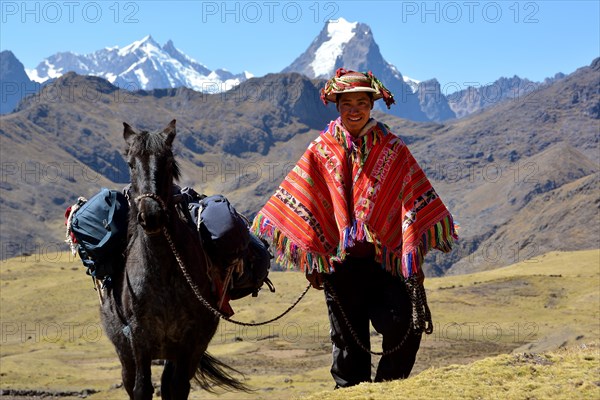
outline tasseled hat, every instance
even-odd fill
[[[395,101],[391,92],[369,71],[365,73],[348,70],[340,68],[336,71],[336,75],[326,82],[324,87],[321,91],[321,99],[326,106],[330,102],[336,103],[337,94],[353,92],[368,92],[373,93],[373,100],[377,100],[383,98],[388,110]]]

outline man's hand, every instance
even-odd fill
[[[309,273],[307,269],[306,276],[307,280],[311,283],[312,287],[319,290],[323,290],[324,289],[323,282],[323,274],[318,272],[314,270],[310,272]]]

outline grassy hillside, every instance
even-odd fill
[[[357,388],[368,391],[353,398],[380,398],[377,389],[392,393],[416,393],[408,397],[450,398],[488,398],[523,398],[523,387],[531,389],[534,398],[545,398],[553,392],[534,392],[548,386],[548,379],[557,380],[555,390],[582,390],[583,398],[594,392],[599,370],[597,344],[600,340],[600,250],[545,254],[505,268],[466,275],[427,279],[426,286],[435,326],[435,333],[424,338],[412,377],[385,390],[375,384]],[[1,322],[0,385],[7,399],[13,393],[79,395],[86,393],[90,399],[124,398],[120,384],[120,366],[111,344],[103,334],[98,315],[98,299],[79,262],[65,253],[41,253],[0,263],[0,318]],[[222,393],[215,395],[194,391],[192,399],[231,399],[252,398],[277,399],[300,398],[326,391],[337,396],[329,373],[330,359],[329,326],[322,292],[310,290],[298,307],[283,319],[264,327],[248,328],[222,323],[209,348],[212,354],[240,370],[255,393]],[[271,277],[277,288],[276,294],[265,292],[256,297],[232,302],[238,319],[244,321],[266,320],[287,308],[305,287],[306,282],[300,273],[274,272]],[[556,350],[586,344],[591,349],[571,352]],[[154,366],[153,379],[158,382],[162,366]],[[373,335],[374,349],[381,349],[379,336]],[[430,384],[430,392],[416,392],[426,385]],[[554,353],[534,355],[546,351]]]
[[[468,365],[453,365],[441,368],[433,368],[405,381],[388,382],[380,384],[362,384],[356,387],[335,391],[323,392],[309,396],[306,400],[362,400],[367,399],[392,400],[403,398],[414,400],[423,399],[497,399],[507,400],[536,399],[600,399],[600,357],[598,345],[584,345],[546,353],[521,353],[502,355],[481,360]]]

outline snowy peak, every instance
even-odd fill
[[[140,53],[149,54],[153,52],[155,53],[160,51],[160,45],[154,41],[151,35],[147,35],[147,36],[140,40],[134,42],[118,51],[118,56],[124,57],[131,53]]]
[[[348,21],[341,18],[335,21],[328,21],[317,37],[312,41],[307,50],[281,72],[297,72],[312,78],[328,78],[334,75],[335,71],[340,67],[357,71],[372,71],[386,86],[395,95],[396,103],[389,112],[394,115],[418,121],[429,121],[430,119],[423,111],[413,85],[409,85],[395,66],[385,61],[374,38],[370,27],[364,23]],[[377,102],[375,108],[383,110],[385,106]]]
[[[313,40],[308,49],[281,72],[297,72],[312,78],[327,78],[333,75],[337,68],[342,67],[358,70],[364,70],[365,60],[368,57],[382,60],[379,50],[374,40],[369,26],[359,22],[350,22],[342,18],[327,22],[317,37]]]
[[[351,23],[340,17],[338,20],[330,20],[326,25],[324,29],[326,32],[328,40],[322,41],[314,53],[314,59],[310,66],[315,77],[326,77],[331,75],[331,71],[335,70],[336,61],[342,56],[345,45],[354,37],[356,27],[358,23],[356,22]]]
[[[58,53],[45,59],[33,70],[28,71],[29,77],[34,81],[43,82],[49,79],[59,77],[70,71],[83,75],[99,76],[122,88],[129,90],[186,87],[199,91],[215,93],[231,89],[247,79],[251,74],[247,72],[236,74],[220,69],[212,70],[194,60],[175,47],[174,43],[170,40],[163,46],[156,42],[150,34],[124,47],[108,47],[90,54],[82,55],[71,53]]]
[[[171,57],[176,60],[183,64],[188,64],[193,65],[194,69],[203,75],[207,76],[211,74],[211,70],[204,65],[199,63],[195,60],[188,56],[178,49],[175,46],[172,40],[168,40],[168,41],[162,48],[163,51]]]

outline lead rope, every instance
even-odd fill
[[[268,320],[257,323],[250,323],[239,321],[232,319],[213,307],[202,295],[199,289],[188,272],[171,236],[166,227],[163,227],[163,234],[169,245],[186,280],[190,286],[198,300],[210,311],[218,318],[220,318],[237,325],[246,326],[261,326],[278,320],[291,311],[302,299],[310,289],[311,285],[309,284],[291,306],[288,307],[284,312],[277,316]]]
[[[283,313],[269,320],[257,323],[248,323],[232,319],[213,307],[202,295],[199,288],[194,282],[187,270],[184,263],[166,226],[163,226],[162,232],[170,247],[173,254],[174,255],[183,275],[193,291],[198,300],[210,311],[218,318],[220,318],[237,325],[248,326],[261,326],[278,320],[291,311],[302,299],[306,294],[312,285],[309,284],[291,306],[286,309]],[[167,212],[167,208],[165,202],[157,195],[153,193],[146,193],[136,197],[134,201],[138,201],[144,198],[151,198],[158,202],[165,213]]]
[[[427,301],[426,292],[423,284],[409,280],[408,283],[409,293],[413,307],[412,317],[413,319],[413,324],[418,331],[424,332],[429,335],[433,332],[433,324],[430,310]]]
[[[358,347],[364,351],[373,355],[382,356],[390,355],[400,350],[404,345],[411,331],[418,332],[424,332],[430,335],[433,331],[433,326],[430,311],[426,299],[425,291],[422,284],[415,285],[411,284],[408,285],[408,292],[411,299],[412,307],[412,319],[406,332],[400,343],[391,349],[380,352],[374,352],[365,346],[352,326],[335,292],[329,283],[325,280],[324,284],[326,291],[328,291],[339,310],[349,331]]]

